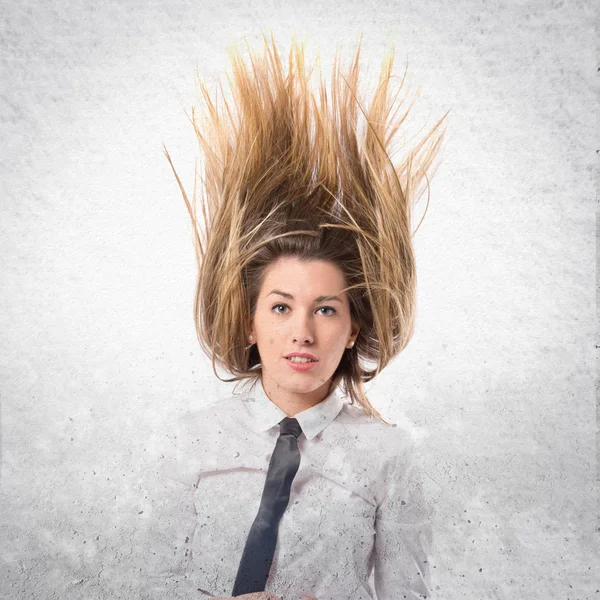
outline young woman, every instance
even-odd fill
[[[191,116],[204,157],[202,221],[179,182],[193,222],[199,271],[195,310],[198,339],[207,355],[235,377],[252,384],[223,400],[214,400],[181,418],[178,427],[160,448],[160,481],[154,497],[147,596],[159,598],[246,598],[342,600],[425,598],[429,596],[430,507],[423,496],[416,441],[409,428],[389,424],[370,403],[363,389],[409,342],[414,328],[416,271],[412,240],[412,206],[428,186],[442,139],[444,118],[395,166],[390,157],[390,146],[408,111],[399,117],[389,96],[394,53],[384,60],[379,82],[368,106],[362,99],[358,84],[360,42],[349,72],[343,75],[335,58],[330,95],[322,82],[318,94],[312,93],[302,46],[293,42],[286,71],[273,40],[265,42],[265,54],[251,53],[250,67],[233,52],[233,103],[214,104],[203,83],[200,87],[206,110]]]

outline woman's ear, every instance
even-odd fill
[[[248,319],[246,323],[246,332],[248,339],[248,343],[252,343],[256,341],[256,336],[254,330],[253,324],[251,319]],[[249,338],[252,337],[252,339]]]

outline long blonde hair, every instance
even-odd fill
[[[362,406],[366,413],[385,421],[367,398],[362,384],[371,380],[407,345],[415,329],[416,275],[411,225],[413,203],[422,196],[438,166],[433,166],[446,130],[440,129],[447,113],[395,167],[388,151],[411,106],[396,118],[400,104],[392,114],[398,93],[389,101],[394,50],[384,58],[377,87],[368,107],[360,96],[358,82],[362,35],[347,75],[341,74],[338,54],[334,62],[330,97],[321,78],[318,99],[309,86],[313,68],[305,70],[304,45],[292,40],[286,72],[271,33],[271,44],[263,34],[265,53],[250,52],[250,65],[245,64],[238,49],[231,50],[233,107],[223,96],[223,107],[212,100],[204,83],[198,81],[204,108],[198,112],[194,107],[190,118],[205,159],[201,189],[202,223],[198,221],[196,210],[196,179],[191,203],[165,147],[166,152],[192,220],[198,272],[194,317],[198,339],[217,377],[216,361],[235,377],[221,381],[257,380],[262,374],[257,346],[247,346],[248,332],[266,267],[279,257],[287,254],[303,260],[326,260],[335,263],[345,274],[352,318],[361,328],[352,348],[345,351],[332,380],[341,383],[345,395]],[[375,363],[371,370],[363,361]]]

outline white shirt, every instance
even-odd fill
[[[429,598],[430,579],[428,556],[431,543],[431,508],[423,498],[421,474],[416,457],[416,438],[410,429],[387,424],[367,415],[360,406],[348,404],[337,387],[321,403],[294,415],[303,430],[298,439],[301,462],[291,487],[289,504],[279,524],[278,539],[266,589],[286,600],[300,600],[302,594],[312,594],[319,600],[380,600]],[[279,421],[288,416],[267,397],[259,379],[253,388],[214,402],[181,417],[179,429],[167,438],[161,452],[156,484],[151,491],[152,513],[147,532],[148,567],[144,599],[230,597],[247,535],[258,511],[271,455],[279,435]],[[372,569],[375,591],[369,584]]]

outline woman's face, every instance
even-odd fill
[[[251,325],[252,341],[257,344],[262,366],[262,379],[265,390],[292,404],[312,406],[327,396],[332,376],[338,366],[344,351],[356,337],[359,328],[351,323],[349,299],[346,292],[340,292],[346,285],[344,275],[337,265],[323,260],[302,261],[292,256],[282,256],[267,267]],[[296,369],[286,356],[294,352],[309,353],[317,359],[308,370]],[[334,296],[338,298],[321,299],[321,296]]]

